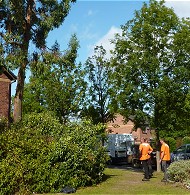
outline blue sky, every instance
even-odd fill
[[[49,34],[47,41],[49,46],[53,44],[57,40],[61,46],[61,50],[66,48],[71,34],[76,33],[80,45],[78,61],[84,62],[91,53],[95,45],[103,43],[108,50],[108,46],[109,38],[113,38],[113,35],[119,31],[120,25],[124,24],[133,17],[134,11],[136,9],[140,9],[142,5],[143,1],[79,1],[73,5],[70,12],[62,26],[58,29],[56,29]]]
[[[136,0],[110,1],[106,0],[102,1],[84,0],[80,0],[73,4],[69,14],[66,18],[62,26],[58,29],[53,30],[49,35],[47,40],[49,47],[57,40],[60,45],[62,50],[66,49],[69,40],[72,34],[76,32],[80,45],[78,61],[84,62],[87,58],[92,52],[95,45],[103,45],[105,49],[109,50],[111,46],[109,40],[113,38],[115,33],[119,33],[121,31],[120,26],[126,23],[130,19],[134,17],[134,11],[141,9],[142,5],[144,1],[140,0],[134,1]],[[173,6],[174,10],[181,17],[185,17],[190,16],[190,1],[167,1],[166,3],[169,7]]]
[[[80,47],[78,51],[78,56],[77,61],[84,63],[88,56],[92,54],[95,45],[103,45],[105,49],[109,50],[113,46],[111,46],[109,41],[113,38],[115,33],[120,33],[121,31],[120,26],[126,23],[130,19],[134,17],[134,11],[141,9],[144,1],[140,0],[135,1],[135,0],[112,1],[104,0],[105,1],[97,0],[79,0],[72,5],[69,15],[66,18],[63,24],[58,29],[54,29],[51,33],[50,31],[47,41],[49,48],[57,40],[62,50],[66,49],[70,38],[72,34],[76,34],[79,41]],[[190,0],[177,0],[179,1],[174,0],[172,1],[166,1],[166,5],[169,7],[173,7],[176,14],[180,17],[190,17]],[[15,92],[16,83],[12,83],[12,96]]]

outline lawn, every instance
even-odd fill
[[[161,172],[154,172],[154,176],[149,180],[151,181],[142,181],[143,175],[142,170],[140,169],[132,169],[126,166],[120,166],[122,167],[113,168],[115,167],[110,168],[106,168],[105,171],[104,181],[98,185],[96,186],[88,187],[77,189],[76,193],[74,194],[82,194],[86,195],[93,194],[113,194],[117,195],[122,194],[131,194],[129,195],[138,194],[170,194],[174,195],[181,194],[185,195],[186,194],[190,194],[190,190],[183,188],[181,184],[171,183],[165,183],[161,182],[162,176],[163,178],[163,173]],[[54,195],[52,194],[45,194],[48,195]]]

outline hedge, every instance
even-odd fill
[[[78,123],[72,123],[65,125],[60,124],[58,120],[50,113],[42,113],[38,114],[34,113],[25,117],[22,122],[14,125],[9,129],[3,132],[0,136],[0,145],[1,149],[0,158],[0,194],[7,195],[18,193],[19,194],[58,192],[65,186],[71,186],[77,188],[83,186],[91,185],[99,183],[101,181],[108,157],[105,151],[104,147],[102,147],[100,139],[98,135],[104,127],[101,125],[94,125],[89,121],[82,121]]]

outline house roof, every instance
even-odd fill
[[[116,114],[114,119],[111,121],[107,123],[107,127],[108,131],[109,131],[113,133],[131,133],[133,129],[134,125],[134,123],[130,120],[127,122],[126,123],[125,119],[122,115],[118,114]]]
[[[12,81],[18,80],[17,79],[16,75],[14,75],[14,73],[6,68],[7,67],[1,66],[0,67],[0,75],[4,73],[7,77],[8,78]]]
[[[134,122],[130,119],[127,121],[125,121],[125,119],[122,115],[118,114],[116,114],[114,119],[107,123],[107,130],[106,128],[107,133],[114,134],[122,134],[127,133],[132,134],[133,138],[135,139],[135,143],[138,144],[140,143],[142,137],[145,137],[149,139],[153,139],[155,136],[155,131],[151,129],[148,129],[144,131],[140,128],[134,129]]]

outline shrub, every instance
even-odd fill
[[[76,182],[75,184],[69,183],[70,185],[81,186],[96,184],[102,180],[103,173],[108,157],[104,147],[102,147],[101,141],[99,136],[97,136],[104,128],[104,126],[100,125],[94,125],[89,121],[83,121],[80,125],[76,123],[77,124],[70,124],[70,126],[68,126],[67,132],[69,136],[67,140],[66,139],[67,146],[69,146],[67,155],[67,160],[71,161],[69,164],[70,168],[72,165],[73,172],[70,174],[75,178]]]
[[[0,132],[1,134],[4,130],[5,132],[5,130],[8,126],[8,120],[6,118],[2,117],[0,119]]]
[[[190,160],[179,160],[181,161],[176,161],[172,163],[171,164],[168,169],[169,179],[176,182],[180,182],[184,184],[185,185],[190,187]]]
[[[84,121],[80,123],[70,124],[66,127],[60,124],[58,120],[51,115],[51,113],[41,113],[39,114],[32,114],[23,119],[23,122],[15,125],[9,130],[3,132],[0,136],[0,146],[2,150],[0,158],[0,194],[7,195],[18,193],[23,194],[29,194],[33,192],[40,193],[55,192],[59,192],[64,186],[68,185],[76,187],[95,184],[101,181],[104,168],[107,160],[107,156],[104,149],[97,138],[97,134],[103,126],[99,125],[95,126],[88,121]]]
[[[23,123],[18,123],[10,129],[3,133],[0,137],[2,151],[0,166],[1,173],[0,174],[0,190],[1,194],[13,194],[18,191],[24,193],[30,192],[31,190],[35,190],[42,191],[40,190],[49,191],[49,185],[47,185],[49,174],[47,171],[50,170],[50,166],[48,163],[48,155],[51,150],[52,141],[50,141],[50,137],[47,133],[43,135],[43,122],[40,120],[43,114],[41,114],[34,116],[33,114],[24,120],[23,119]],[[51,130],[52,123],[54,119],[49,115],[49,118],[47,113],[43,118],[48,119],[50,125],[46,127],[50,132]],[[39,121],[38,125],[34,122]],[[35,118],[35,120],[30,120],[30,117],[33,119]],[[56,126],[56,122],[54,122],[54,127]],[[32,122],[35,125],[31,126]],[[43,183],[43,185],[40,184]]]
[[[182,143],[185,144],[190,144],[190,137],[186,136],[182,139]]]
[[[26,115],[22,122],[22,126],[28,129],[34,129],[41,135],[56,135],[58,136],[63,133],[63,127],[60,123],[58,119],[56,118],[52,112],[44,112],[40,113],[34,113]]]
[[[169,137],[165,138],[165,139],[168,144],[170,148],[170,152],[173,152],[176,148],[176,140],[175,139],[171,137]]]

